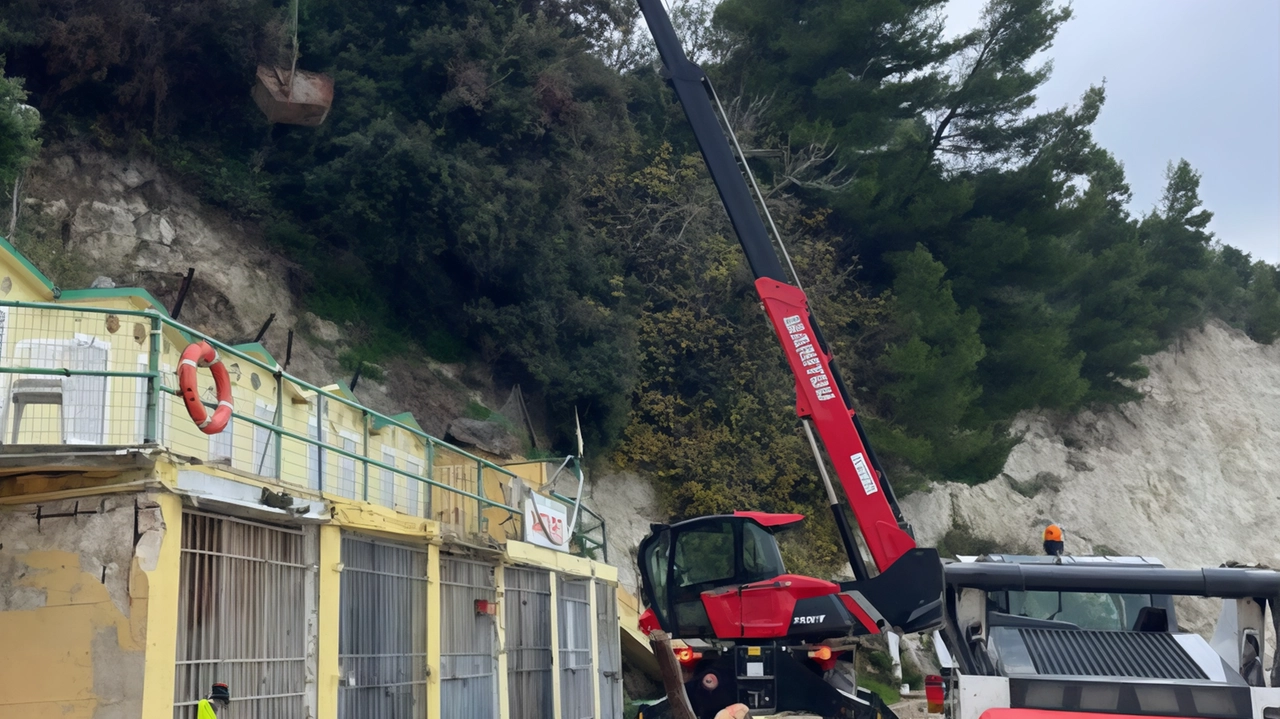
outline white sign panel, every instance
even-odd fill
[[[569,553],[570,538],[568,532],[567,507],[562,503],[529,491],[524,502],[524,519],[525,541],[540,546]]]

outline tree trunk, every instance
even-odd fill
[[[650,643],[661,672],[671,714],[674,719],[696,719],[688,699],[679,665],[671,647],[671,640],[668,634],[660,630],[656,630],[649,634]]]

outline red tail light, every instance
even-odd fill
[[[680,663],[686,665],[692,664],[702,657],[702,654],[694,651],[691,647],[685,646],[673,648],[675,656]]]
[[[925,689],[928,713],[942,713],[945,695],[944,687],[942,677],[938,675],[929,675],[925,677]]]

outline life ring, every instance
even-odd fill
[[[202,432],[212,435],[223,431],[231,418],[233,408],[231,383],[228,371],[219,358],[217,351],[206,341],[190,344],[182,353],[177,375],[180,393],[190,416]],[[208,367],[214,377],[218,406],[210,417],[199,396],[197,385],[197,371],[198,367]]]

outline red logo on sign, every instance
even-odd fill
[[[553,543],[558,545],[564,543],[564,521],[547,513],[538,512],[542,533]]]

